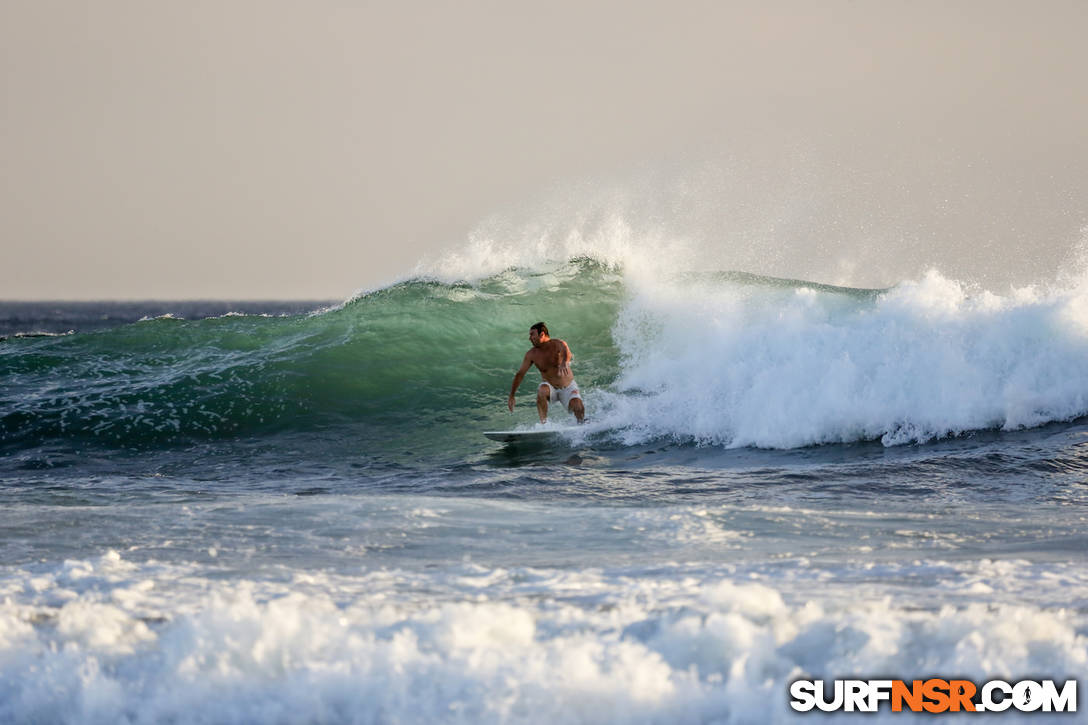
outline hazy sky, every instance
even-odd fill
[[[337,298],[409,273],[418,260],[460,247],[480,225],[515,236],[541,221],[562,228],[609,204],[623,210],[636,244],[644,227],[695,240],[713,265],[833,282],[881,286],[935,265],[947,274],[995,285],[1046,280],[1072,254],[1088,221],[1088,2],[1067,2],[403,2],[204,0],[0,0],[0,298]]]

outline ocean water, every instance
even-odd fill
[[[0,307],[0,723],[651,723],[900,722],[922,720],[906,714],[804,716],[790,710],[788,684],[797,678],[1079,679],[1083,701],[1088,651],[1088,289],[1075,280],[996,294],[932,273],[885,289],[858,289],[705,269],[668,270],[603,258],[576,256],[538,265],[462,258],[336,305],[170,303]],[[513,448],[484,440],[481,431],[535,425],[532,371],[511,416],[504,402],[532,323],[542,319],[570,345],[591,423],[548,444]],[[1000,722],[1084,721],[1078,715],[1001,714]],[[553,409],[551,426],[567,426],[567,414]]]

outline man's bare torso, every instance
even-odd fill
[[[550,339],[529,350],[527,354],[532,363],[539,369],[544,380],[557,388],[565,388],[573,382],[573,374],[567,360],[567,346],[561,339]]]

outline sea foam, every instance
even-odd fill
[[[849,599],[786,596],[777,584],[702,571],[649,576],[597,570],[497,569],[468,564],[428,575],[392,570],[350,576],[299,572],[281,581],[210,578],[191,565],[127,562],[114,552],[46,571],[7,570],[0,617],[0,720],[11,722],[92,723],[499,722],[639,723],[792,722],[786,694],[791,679],[847,672],[905,676],[941,672],[971,677],[1074,676],[1088,665],[1088,642],[1074,613],[1025,605],[972,603],[920,609],[857,589]],[[455,592],[453,597],[432,595],[435,584]],[[901,720],[903,715],[884,712],[876,720]]]

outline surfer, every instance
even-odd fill
[[[515,394],[531,365],[535,364],[541,373],[543,380],[537,391],[537,408],[541,423],[547,422],[549,401],[559,401],[574,415],[579,423],[584,423],[584,406],[570,367],[572,355],[568,345],[560,339],[551,339],[546,324],[541,321],[530,327],[529,339],[533,346],[525,355],[520,368],[515,375],[508,400],[508,408],[512,413],[515,402]]]

